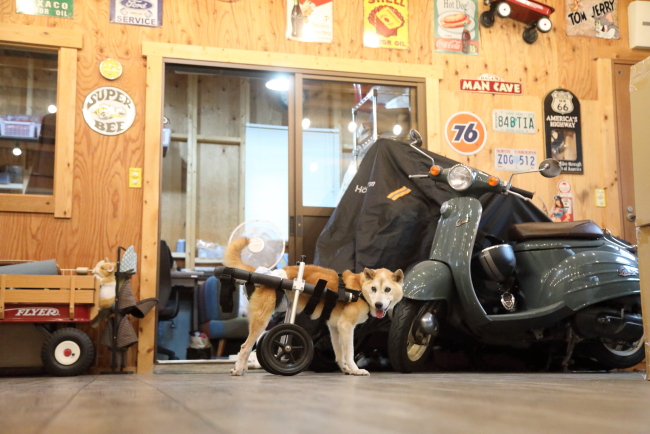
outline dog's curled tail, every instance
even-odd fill
[[[228,267],[238,268],[253,272],[255,268],[250,266],[243,263],[241,259],[241,251],[249,244],[249,239],[245,237],[241,237],[235,239],[226,247],[223,260],[224,265]]]

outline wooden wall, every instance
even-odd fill
[[[633,53],[628,49],[626,0],[622,0],[619,16],[622,39],[618,41],[566,37],[563,16],[564,0],[549,0],[549,4],[556,8],[553,31],[530,47],[521,40],[523,25],[510,20],[500,20],[489,30],[481,28],[481,53],[478,57],[433,54],[432,49],[432,27],[433,9],[431,0],[410,0],[410,51],[362,48],[363,2],[335,0],[333,44],[310,44],[290,41],[285,38],[285,4],[284,0],[252,1],[206,1],[164,0],[164,28],[154,29],[109,23],[109,0],[75,1],[74,19],[47,18],[15,14],[15,0],[0,0],[0,22],[79,29],[84,33],[83,48],[78,55],[77,102],[74,183],[74,201],[71,219],[54,219],[52,215],[13,213],[0,213],[0,258],[41,259],[56,258],[62,267],[90,266],[105,256],[114,257],[117,247],[133,245],[139,252],[142,211],[142,190],[127,188],[128,167],[143,167],[144,114],[145,98],[145,60],[141,55],[141,42],[145,40],[183,44],[313,55],[341,58],[444,65],[445,78],[441,82],[441,125],[428,125],[430,129],[440,129],[450,114],[458,109],[476,111],[487,123],[494,108],[536,111],[541,122],[542,99],[552,88],[563,87],[572,90],[582,102],[585,175],[569,176],[576,191],[576,218],[592,218],[617,232],[619,215],[616,198],[617,176],[612,159],[614,142],[603,139],[603,132],[611,132],[614,122],[609,104],[598,92],[599,74],[608,72],[596,62],[596,57],[644,58],[643,54]],[[128,92],[139,110],[135,122],[127,132],[118,136],[102,136],[92,131],[83,120],[80,107],[84,97],[93,89],[105,85],[114,85]],[[522,81],[525,96],[513,97],[462,94],[456,91],[459,77],[474,78],[483,73],[492,73],[510,81]],[[467,159],[469,163],[488,170],[492,168],[491,148],[498,146],[542,149],[542,133],[532,136],[490,133],[489,144],[479,155]],[[98,73],[99,62],[108,57],[119,59],[124,68],[124,75],[114,82],[108,82]],[[520,186],[534,190],[548,203],[556,182],[530,176],[518,182]],[[593,188],[608,188],[608,208],[598,210],[593,202]],[[438,151],[451,157],[459,158],[443,143]],[[601,83],[601,90],[612,86],[606,81]],[[137,293],[137,276],[133,285]]]

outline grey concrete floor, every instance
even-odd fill
[[[83,376],[72,378],[27,377],[0,378],[0,434],[73,433],[77,434],[178,433],[321,433],[336,434],[359,433],[590,433],[650,433],[650,383],[639,373],[585,374],[500,374],[448,373],[416,374],[376,373],[368,377],[305,373],[295,377],[281,377],[258,373],[252,373],[244,377],[233,377],[223,374],[174,374],[115,376]]]

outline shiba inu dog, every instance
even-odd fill
[[[353,330],[356,325],[365,322],[369,316],[383,318],[403,297],[402,287],[404,275],[401,269],[394,272],[385,269],[371,270],[366,268],[362,273],[356,274],[346,270],[342,276],[346,288],[362,291],[363,297],[356,302],[338,302],[327,321],[330,332],[337,363],[344,373],[354,375],[369,375],[368,371],[358,368],[354,360]],[[248,358],[256,341],[265,330],[275,309],[276,299],[276,290],[261,285],[256,287],[249,300],[249,336],[242,346],[235,367],[230,374],[234,376],[242,375],[246,372]],[[315,285],[319,279],[327,280],[327,287],[333,289],[338,288],[339,281],[338,274],[333,270],[306,264],[303,277],[306,283]],[[248,238],[239,238],[232,241],[226,249],[224,256],[224,265],[255,272],[254,268],[243,263],[241,259],[241,252],[248,244]],[[288,266],[283,269],[289,279],[296,279],[299,266]],[[309,299],[309,295],[301,294],[298,301],[297,314],[303,310]],[[323,311],[324,301],[320,301],[310,318],[318,319]],[[293,299],[292,291],[286,291],[290,299]]]

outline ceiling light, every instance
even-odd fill
[[[308,129],[310,126],[310,119],[308,118],[304,118],[302,121],[302,128],[304,129]]]
[[[351,132],[355,132],[357,128],[357,124],[353,121],[351,121],[348,125],[348,130]]]
[[[53,113],[52,114],[57,112],[57,107],[55,105],[51,104],[52,105],[49,105],[47,109],[49,113]]]
[[[394,135],[399,136],[401,134],[402,130],[402,129],[401,125],[397,124],[393,127],[393,131]]]
[[[265,84],[268,89],[276,91],[288,91],[290,87],[290,80],[284,77],[279,77],[270,80]]]
[[[17,142],[16,144],[12,152],[13,152],[13,155],[18,156],[20,156],[22,153],[22,151],[19,146]]]

